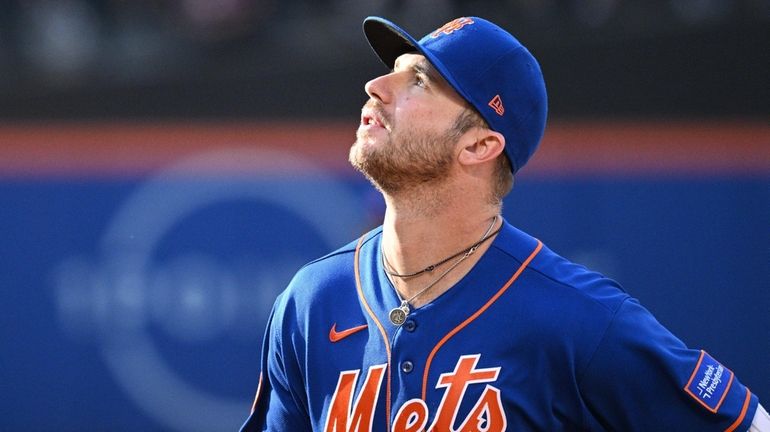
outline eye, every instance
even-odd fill
[[[415,76],[414,81],[415,79],[415,85],[424,88],[427,86],[427,80],[422,73],[416,73]]]

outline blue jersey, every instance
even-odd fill
[[[747,431],[758,404],[757,398],[725,367],[703,350],[690,349],[654,319],[652,315],[610,279],[560,257],[537,240],[506,223],[490,247],[463,280],[431,302],[412,311],[404,324],[395,327],[388,319],[389,311],[401,303],[382,268],[380,227],[357,241],[302,268],[275,303],[264,339],[259,386],[252,414],[244,425],[242,431],[436,431],[704,431]]]

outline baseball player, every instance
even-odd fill
[[[559,256],[540,241],[508,224],[500,215],[502,198],[511,190],[513,174],[522,168],[538,146],[546,121],[546,93],[539,65],[525,47],[499,26],[478,17],[459,18],[417,40],[384,18],[368,17],[362,27],[377,56],[393,71],[366,83],[367,100],[349,159],[382,193],[387,206],[383,225],[344,247],[303,267],[276,301],[265,334],[256,400],[242,431],[409,431],[770,431],[770,419],[756,397],[733,372],[706,351],[688,348],[615,282]]]

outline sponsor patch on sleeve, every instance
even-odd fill
[[[716,360],[703,350],[684,390],[694,398],[698,402],[710,411],[716,413],[724,400],[730,388],[734,377],[733,372],[726,368]]]

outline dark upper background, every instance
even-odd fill
[[[367,46],[359,26],[363,18],[371,14],[389,17],[418,38],[458,15],[478,15],[494,20],[522,40],[541,61],[549,90],[552,118],[766,118],[770,110],[770,0],[438,0],[132,0],[0,0],[0,120],[43,119],[84,119],[275,118],[319,119],[355,117],[364,99],[363,83],[385,70]]]

